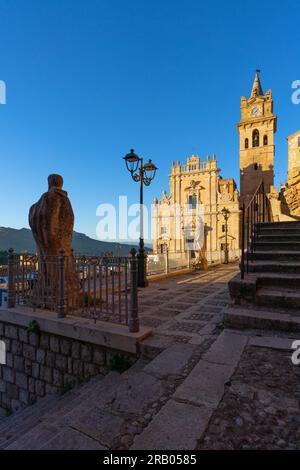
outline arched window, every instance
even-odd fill
[[[268,145],[268,136],[266,135],[264,135],[263,142],[264,146]]]
[[[245,140],[245,149],[248,149],[249,147],[249,140],[247,137]]]
[[[252,137],[252,146],[255,147],[259,147],[259,132],[256,128],[253,132]]]

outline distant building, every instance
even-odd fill
[[[300,172],[300,131],[298,131],[293,134],[287,137],[288,145],[288,179],[295,177],[293,176],[298,176]]]
[[[169,176],[170,196],[165,192],[160,200],[155,199],[153,215],[153,253],[163,253],[167,250],[171,253],[187,253],[191,258],[191,263],[205,261],[210,264],[224,261],[226,246],[226,224],[222,211],[225,208],[229,210],[227,243],[229,260],[236,260],[239,256],[239,197],[234,179],[221,179],[220,173],[215,156],[209,157],[204,161],[200,161],[199,156],[193,155],[187,159],[187,163],[182,165],[178,160],[177,164],[172,163],[172,170]],[[188,222],[183,215],[186,207],[191,209]],[[203,232],[203,240],[200,239],[200,231]]]

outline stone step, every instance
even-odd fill
[[[256,233],[259,235],[286,235],[286,234],[291,235],[299,235],[300,231],[300,227],[285,228],[279,227],[256,227]]]
[[[257,287],[273,287],[277,286],[287,288],[299,289],[300,293],[300,274],[290,273],[274,273],[271,272],[267,273],[259,273],[257,277]]]
[[[272,309],[273,308],[267,309],[256,308],[252,305],[248,308],[234,306],[228,307],[225,312],[224,321],[226,327],[236,329],[254,329],[271,330],[293,332],[300,332],[300,317]]]
[[[13,450],[35,450],[39,449],[47,442],[53,439],[53,438],[61,428],[59,424],[65,417],[80,405],[91,407],[91,402],[109,386],[109,383],[116,378],[120,379],[120,374],[115,372],[111,372],[104,377],[100,376],[94,378],[87,383],[68,392],[62,396],[58,397],[50,409],[40,415],[38,420],[33,423],[33,425],[28,424],[26,431],[22,433],[13,433],[11,437],[2,448]]]
[[[256,240],[253,244],[254,252],[267,251],[293,252],[295,251],[300,253],[300,242],[290,241],[266,241]]]
[[[293,263],[294,262],[300,262],[300,251],[274,251],[269,250],[265,251],[256,251],[252,253],[249,253],[249,260],[253,261],[257,260],[280,261],[285,261]]]
[[[288,230],[293,229],[300,229],[300,221],[292,221],[288,222],[273,222],[261,223],[257,224],[257,228],[266,230],[268,229],[273,230],[280,229],[284,229]]]
[[[22,435],[11,439],[4,448],[11,450],[63,449],[73,449],[72,438],[76,441],[77,448],[85,448],[102,449],[113,448],[115,439],[119,437],[126,422],[134,416],[138,419],[142,418],[145,408],[165,395],[170,377],[176,378],[181,375],[185,366],[190,360],[196,347],[195,345],[174,343],[162,352],[151,362],[142,358],[129,369],[121,375],[116,372],[112,372],[97,382],[83,386],[79,393],[69,400],[68,393],[64,395],[64,400],[54,406],[50,413],[43,415],[37,424]]]
[[[258,233],[257,236],[257,241],[260,242],[296,242],[300,243],[300,230],[296,232],[298,233],[288,233],[278,234],[277,231],[269,233]]]
[[[11,415],[2,421],[1,420],[0,433],[0,449],[4,448],[11,443],[15,439],[23,435],[39,423],[40,418],[50,411],[55,405],[60,398],[56,396],[50,396],[40,400],[35,404],[30,406],[25,409],[15,413]]]
[[[300,273],[300,262],[285,261],[281,260],[263,260],[259,261],[250,261],[248,266],[249,268],[249,272],[256,273],[264,272],[289,273]]]
[[[277,289],[274,287],[264,287],[257,289],[255,302],[259,305],[268,306],[275,308],[281,307],[295,309],[300,309],[300,289],[286,288],[282,287]]]
[[[50,417],[52,420],[54,417],[54,410],[60,415],[64,409],[67,411],[72,407],[75,400],[82,399],[97,382],[104,378],[100,376],[102,378],[93,378],[87,383],[77,387],[63,395],[55,395],[46,397],[41,399],[37,403],[11,415],[2,422],[0,428],[0,448],[6,448],[19,438],[25,435],[32,429],[39,425],[42,420],[46,420]]]

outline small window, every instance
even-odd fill
[[[298,138],[298,147],[300,147],[300,135]]]
[[[254,170],[258,170],[258,164],[256,163],[254,163]]]
[[[268,145],[268,136],[266,135],[264,135],[263,142],[264,146]]]
[[[255,147],[259,147],[259,132],[256,128],[253,132],[252,137],[252,146]]]
[[[248,149],[249,147],[249,140],[247,137],[245,140],[245,149]]]
[[[167,233],[167,227],[166,226],[162,226],[161,229],[161,233],[162,235],[166,235]]]
[[[195,195],[190,195],[189,198],[189,204],[191,209],[196,209],[197,203],[197,196]]]
[[[223,223],[222,227],[222,231],[224,234],[225,230],[225,225]]]

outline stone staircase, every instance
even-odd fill
[[[198,345],[174,343],[161,352],[152,360],[142,357],[123,374],[113,371],[104,376],[99,376],[92,379],[87,383],[77,387],[61,396],[50,396],[42,399],[35,404],[24,409],[0,421],[0,449],[13,450],[93,450],[126,449],[133,443],[135,435],[140,433],[152,417],[167,401],[178,385],[178,381],[183,380],[183,371],[193,356]]]
[[[229,282],[229,290],[234,305],[226,310],[225,321],[228,326],[251,327],[279,329],[300,331],[300,221],[294,222],[280,222],[257,224],[256,229],[256,237],[252,244],[253,252],[249,254],[249,272],[242,281],[240,274]]]
[[[100,384],[107,383],[112,377],[119,377],[119,374],[111,373],[104,377],[100,376],[92,379],[86,384],[78,387],[61,396],[54,395],[43,398],[36,403],[17,412],[0,421],[0,449],[26,449],[35,450],[40,448],[54,437],[55,421],[61,419],[73,409],[78,404],[88,400],[91,390],[98,388]]]

